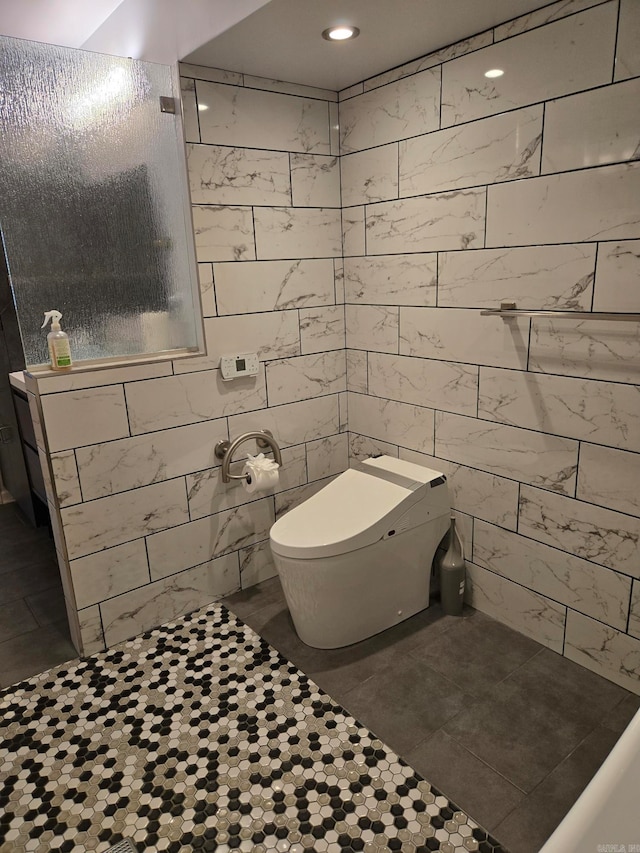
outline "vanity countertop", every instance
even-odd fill
[[[21,370],[17,372],[11,373],[9,375],[10,384],[16,389],[26,393],[26,384],[24,374]]]

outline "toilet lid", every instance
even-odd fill
[[[384,471],[372,466],[370,474],[365,464],[346,471],[310,498],[277,521],[271,529],[270,537],[272,550],[279,555],[305,559],[334,556],[361,548],[380,540],[407,509],[423,497],[430,481],[442,475],[421,467],[420,481],[392,474],[387,479]]]

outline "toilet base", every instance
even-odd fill
[[[398,535],[346,554],[325,558],[302,560],[279,555],[272,549],[275,563],[296,631],[303,642],[315,648],[328,649],[344,647],[372,636],[416,614],[428,606],[431,566],[436,548],[449,527],[449,516],[442,516]]]

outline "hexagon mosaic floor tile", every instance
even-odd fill
[[[0,693],[0,851],[105,851],[129,838],[137,851],[240,851],[288,853],[338,851],[440,851],[444,853],[503,850],[495,840],[320,690],[304,675],[221,605],[213,605],[72,666],[64,665]]]

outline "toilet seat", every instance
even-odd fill
[[[278,555],[300,559],[324,558],[347,553],[370,545],[384,538],[425,522],[434,516],[442,514],[442,501],[434,488],[433,516],[425,506],[429,490],[445,482],[439,472],[386,456],[368,460],[342,474],[316,494],[278,520],[271,529],[271,549]],[[420,512],[411,514],[411,509],[419,503]]]

